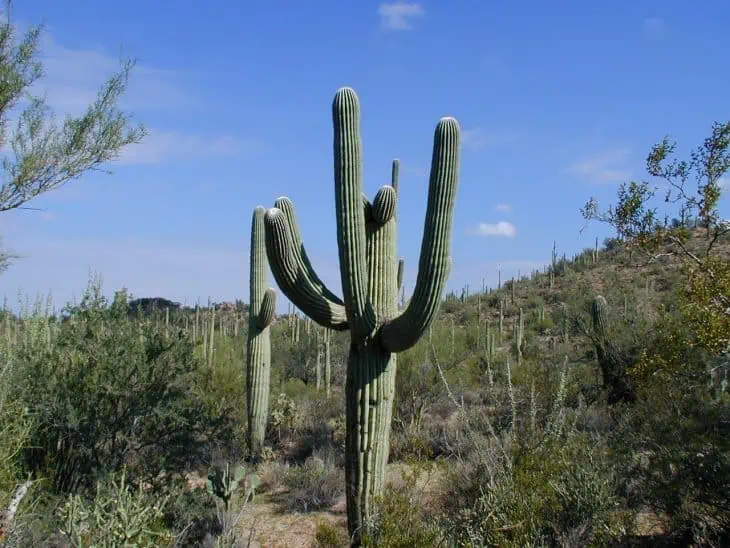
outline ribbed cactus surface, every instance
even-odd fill
[[[396,213],[398,197],[398,162],[393,163],[391,184],[381,187],[371,203],[363,194],[359,99],[352,88],[342,88],[336,93],[332,107],[334,134],[334,184],[340,270],[343,298],[336,297],[315,273],[304,249],[292,204],[287,198],[280,198],[266,214],[266,247],[273,274],[280,288],[294,304],[322,326],[334,330],[349,330],[351,338],[346,385],[346,471],[348,527],[355,546],[368,531],[373,498],[383,493],[395,386],[396,354],[412,347],[426,331],[435,317],[450,270],[450,250],[453,213],[458,180],[460,128],[454,118],[441,118],[435,130],[427,209],[415,289],[407,307],[399,312],[397,306],[399,261],[396,257]]]
[[[627,368],[631,361],[631,356],[624,353],[611,337],[607,316],[608,305],[606,299],[601,295],[596,295],[591,305],[592,337],[596,353],[596,357],[602,374],[604,387],[607,391],[608,400],[609,404],[624,401],[633,402],[636,397],[635,389],[627,372]]]
[[[265,246],[265,208],[259,206],[254,209],[252,218],[250,252],[250,295],[249,322],[247,348],[247,395],[248,441],[249,451],[254,460],[259,456],[264,442],[268,412],[271,354],[269,325],[274,321],[276,295],[273,289],[267,287],[267,258]]]

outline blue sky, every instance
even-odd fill
[[[453,271],[449,287],[478,286],[486,272],[491,286],[502,263],[504,279],[547,263],[555,239],[560,252],[574,252],[609,234],[604,227],[591,226],[581,234],[579,209],[591,195],[610,204],[621,181],[645,178],[644,161],[650,146],[668,133],[678,140],[681,153],[701,142],[714,122],[727,116],[726,98],[730,83],[724,45],[730,5],[727,1],[557,1],[487,2],[482,0],[399,2],[317,0],[313,2],[210,0],[206,3],[130,0],[123,2],[40,0],[14,3],[13,18],[21,24],[46,22],[42,56],[47,72],[42,87],[55,111],[76,113],[93,99],[96,89],[118,66],[120,55],[139,59],[122,105],[150,129],[150,136],[112,165],[113,175],[91,174],[31,203],[44,212],[15,211],[0,217],[0,231],[9,249],[23,256],[0,278],[0,291],[14,302],[19,291],[31,297],[51,292],[58,305],[80,294],[92,269],[102,275],[107,292],[124,286],[137,296],[161,296],[180,301],[248,299],[248,253],[251,212],[259,204],[270,206],[278,195],[290,196],[297,207],[306,246],[322,277],[338,289],[332,169],[331,99],[339,86],[354,86],[361,99],[366,192],[372,196],[389,178],[392,157],[402,161],[398,251],[406,260],[406,288],[413,288],[424,215],[433,130],[441,116],[456,116],[463,130],[462,164],[453,235]]]

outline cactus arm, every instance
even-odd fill
[[[268,288],[264,293],[260,308],[257,317],[257,325],[260,330],[270,326],[275,316],[276,300],[276,294],[274,288]]]
[[[362,197],[364,216],[366,222],[372,220],[372,205],[370,201],[364,193]]]
[[[427,209],[416,284],[412,297],[407,307],[402,313],[383,325],[380,334],[382,343],[389,352],[400,352],[412,347],[429,327],[438,310],[442,293],[450,271],[450,243],[456,192],[458,184],[460,128],[457,121],[452,118],[442,118],[435,131]]]
[[[358,341],[370,334],[375,326],[375,316],[368,302],[365,216],[362,197],[362,174],[360,128],[360,111],[359,100],[353,89],[345,87],[338,90],[333,101],[332,110],[334,130],[334,163],[335,197],[339,258],[344,301],[346,305],[347,317],[354,342]]]
[[[393,218],[395,213],[397,197],[395,189],[388,185],[387,185],[380,188],[373,201],[372,208],[372,220],[379,224],[383,225]]]
[[[399,159],[394,159],[392,163],[391,180],[391,186],[395,191],[397,197],[399,194]]]
[[[295,245],[286,216],[283,211],[277,208],[272,208],[266,214],[265,220],[266,232],[266,249],[272,273],[279,287],[292,303],[320,325],[335,330],[342,331],[348,329],[347,319],[345,309],[341,302],[328,299],[322,292],[321,288],[313,284],[311,278],[305,270],[303,260],[300,256],[301,249]]]
[[[302,272],[316,289],[320,293],[327,299],[335,303],[342,305],[342,300],[329,289],[316,273],[308,257],[301,235],[295,211],[294,205],[290,199],[286,197],[280,197],[275,202],[275,207],[281,210],[284,214],[287,221],[295,250],[298,251],[296,259]]]
[[[405,259],[401,258],[398,263],[397,274],[397,289],[399,290],[402,288],[404,272],[405,265],[404,260]]]

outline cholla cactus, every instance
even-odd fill
[[[314,271],[303,246],[292,203],[286,198],[279,198],[266,215],[266,247],[273,274],[280,288],[294,304],[320,325],[333,330],[349,330],[351,337],[346,386],[346,490],[349,532],[355,546],[369,527],[372,500],[383,492],[395,385],[396,354],[414,346],[431,324],[438,310],[444,286],[450,271],[450,240],[459,166],[459,125],[454,118],[442,118],[435,131],[427,210],[416,285],[408,305],[402,312],[397,309],[398,290],[396,248],[397,165],[394,164],[392,184],[380,187],[372,203],[363,195],[359,99],[351,88],[341,88],[333,100],[335,197],[340,268],[343,300],[328,289]]]
[[[265,289],[267,273],[267,260],[265,248],[265,230],[264,226],[265,208],[259,206],[254,210],[252,219],[250,253],[250,296],[249,323],[247,347],[247,394],[248,440],[249,451],[253,459],[257,459],[264,442],[269,403],[270,365],[271,360],[270,333],[269,327],[274,318],[276,295],[272,288]]]

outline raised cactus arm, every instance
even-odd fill
[[[402,287],[404,272],[405,263],[403,258],[401,258],[398,263],[397,276],[397,288],[399,291]]]
[[[304,260],[301,256],[301,247],[296,245],[292,236],[289,222],[284,212],[277,208],[272,208],[266,214],[266,249],[271,269],[275,279],[282,292],[301,310],[320,325],[335,330],[347,330],[348,325],[345,307],[339,299],[336,301],[325,296],[326,288],[322,285],[315,285],[312,280],[312,273],[307,272]]]
[[[347,318],[354,341],[360,340],[370,334],[375,326],[375,315],[368,300],[368,267],[366,257],[366,245],[365,214],[363,206],[359,99],[352,88],[342,88],[336,93],[332,109],[334,132],[334,160],[335,196],[339,257],[344,302],[347,302]]]
[[[276,294],[274,288],[268,288],[265,292],[256,318],[256,322],[259,329],[264,329],[271,324],[275,315],[276,301]]]
[[[451,230],[458,178],[460,129],[457,121],[452,118],[442,118],[435,129],[427,209],[416,285],[411,299],[407,307],[399,316],[384,324],[381,330],[381,342],[389,352],[401,352],[413,346],[428,328],[438,310],[442,293],[450,271],[451,260],[450,256]]]
[[[302,271],[316,289],[324,297],[334,303],[342,305],[343,301],[326,286],[316,273],[309,259],[304,246],[294,206],[291,200],[286,197],[281,197],[275,201],[275,207],[281,210],[284,214],[288,223],[294,247],[299,251],[296,258]]]
[[[399,159],[394,159],[392,163],[391,180],[391,185],[395,191],[397,197],[399,193]]]

